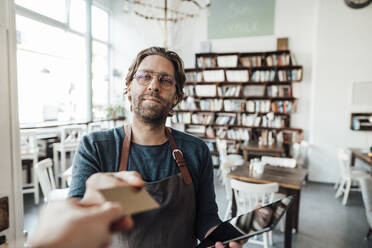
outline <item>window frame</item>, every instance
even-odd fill
[[[70,0],[66,0],[65,21],[66,22],[62,22],[36,12],[16,4],[15,3],[16,14],[53,27],[61,29],[66,32],[80,36],[85,39],[85,48],[90,48],[86,56],[91,58],[86,60],[90,62],[90,70],[88,70],[88,65],[85,72],[88,80],[86,81],[88,101],[87,108],[87,113],[86,117],[87,121],[93,121],[93,103],[92,74],[92,54],[93,42],[97,42],[107,46],[108,51],[107,58],[108,80],[112,83],[112,77],[111,73],[112,65],[112,53],[111,32],[112,14],[111,10],[101,4],[96,2],[92,2],[92,0],[82,0],[87,4],[89,4],[90,8],[95,7],[100,9],[104,11],[108,14],[108,37],[107,41],[101,40],[97,38],[92,37],[92,31],[91,29],[84,33],[71,29],[69,21],[70,9]],[[108,104],[110,103],[111,89],[111,84],[109,83],[107,91],[108,100]],[[87,14],[86,19],[87,24],[89,19]],[[93,25],[90,21],[89,26]]]

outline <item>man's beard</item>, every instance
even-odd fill
[[[145,123],[153,125],[158,125],[164,123],[169,114],[169,113],[172,108],[172,103],[164,99],[157,94],[157,93],[152,92],[150,93],[140,95],[136,98],[133,99],[133,109],[134,113],[138,115]],[[149,96],[157,99],[160,103],[161,104],[155,103],[145,103],[145,97],[149,97]]]

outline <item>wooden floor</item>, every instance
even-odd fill
[[[333,185],[316,183],[308,183],[303,188],[301,202],[299,229],[299,233],[293,235],[293,247],[304,248],[363,248],[372,247],[372,238],[368,241],[364,240],[368,227],[360,193],[356,192],[351,192],[347,206],[343,206],[340,199],[335,199]],[[25,203],[25,230],[31,235],[36,225],[40,207],[33,204],[33,198],[31,193],[24,197]],[[215,179],[215,185],[220,218],[224,216],[227,205],[225,198],[225,190]],[[284,244],[284,235],[277,228],[274,232],[274,247],[278,248],[282,248]],[[252,244],[247,244],[243,247],[260,247]]]

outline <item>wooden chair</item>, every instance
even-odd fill
[[[85,127],[82,125],[72,125],[70,126],[66,126],[61,128],[61,136],[60,143],[53,143],[53,160],[55,168],[55,179],[57,183],[59,176],[62,180],[62,188],[66,186],[66,180],[62,174],[68,168],[66,160],[66,154],[70,152],[70,156],[72,159],[78,147],[80,140],[85,132]],[[58,157],[59,153],[61,156],[60,164]]]
[[[53,163],[51,159],[47,158],[37,163],[35,167],[36,169],[36,173],[39,180],[43,195],[44,195],[44,200],[45,202],[57,200],[61,200],[67,197],[68,189],[56,189],[55,178],[54,179],[53,168]]]
[[[275,194],[279,190],[279,186],[277,183],[263,184],[256,184],[240,181],[235,179],[231,179],[230,181],[234,194],[237,207],[237,215],[243,214],[253,210],[255,208],[260,205],[266,205],[273,202]],[[262,245],[266,248],[273,244],[272,237],[272,231],[263,233],[263,241],[259,241],[256,236],[254,239],[249,239],[248,242],[260,245]]]
[[[37,144],[36,132],[31,130],[21,130],[20,135],[21,133],[21,142],[20,140],[21,148],[21,160],[32,160],[31,179],[31,183],[26,183],[23,187],[23,194],[32,193],[34,194],[34,198],[35,204],[39,204],[39,192],[38,181],[35,170],[35,166],[38,161],[38,156],[39,150]]]
[[[338,157],[340,172],[340,181],[337,192],[336,191],[335,197],[337,198],[344,194],[342,205],[346,205],[348,198],[349,192],[352,191],[360,191],[359,182],[359,180],[365,177],[369,176],[366,172],[358,170],[352,170],[350,166],[350,162],[349,155],[342,149],[341,148],[338,152]],[[359,186],[355,188],[350,188],[353,182]]]

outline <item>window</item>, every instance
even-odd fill
[[[40,14],[51,18],[57,20],[61,22],[65,22],[66,18],[66,1],[64,0],[31,0],[33,1],[27,0],[15,0],[15,3],[18,5],[31,10]]]
[[[94,6],[91,8],[99,15],[92,15],[92,30],[95,22],[97,32],[96,39],[92,40],[92,106],[88,106],[87,78],[86,61],[86,47],[85,28],[86,24],[85,1],[81,0],[73,0],[69,9],[69,15],[67,28],[62,28],[51,23],[44,22],[34,19],[29,14],[25,17],[18,13],[16,18],[17,28],[17,61],[18,65],[19,117],[21,123],[33,123],[53,120],[58,121],[86,121],[88,111],[92,111],[94,119],[105,119],[105,110],[109,103],[109,54],[110,46],[108,42],[108,13]],[[37,4],[30,6],[26,4],[30,1],[17,0],[16,3],[56,19],[54,12],[43,13],[44,9],[37,5],[45,1],[37,0]]]

